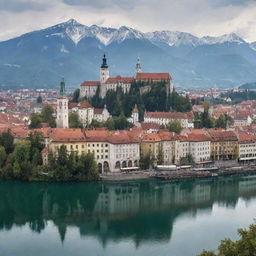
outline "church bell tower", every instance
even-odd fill
[[[138,55],[137,59],[136,68],[136,74],[141,73],[142,73],[141,62],[140,63],[140,58]]]
[[[107,62],[106,56],[104,53],[103,60],[100,71],[100,80],[101,84],[105,83],[109,77],[109,68]]]
[[[57,116],[56,120],[57,128],[68,128],[69,126],[69,119],[68,102],[68,98],[66,97],[66,93],[65,82],[63,78],[60,84],[60,89],[59,96],[57,99]]]

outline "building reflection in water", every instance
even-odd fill
[[[235,207],[240,197],[248,200],[256,196],[256,176],[219,178],[215,180],[206,180],[182,182],[160,182],[154,181],[122,183],[91,183],[69,184],[33,184],[14,182],[0,182],[0,230],[11,229],[13,225],[22,226],[28,224],[31,230],[40,233],[45,229],[48,221],[53,221],[59,232],[60,238],[63,243],[69,226],[75,226],[79,229],[81,236],[94,236],[105,246],[108,241],[132,238],[138,247],[144,241],[153,241],[165,242],[170,240],[174,221],[182,214],[191,213],[196,216],[198,210],[204,209],[211,211],[212,205],[216,203],[230,207]]]

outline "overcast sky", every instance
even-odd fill
[[[200,36],[210,35],[216,36],[228,33],[234,32],[243,38],[248,41],[256,41],[256,0],[0,0],[0,15],[1,19],[0,40],[5,40],[34,30],[48,27],[67,20],[73,18],[83,24],[88,25],[95,24],[105,26],[118,27],[124,25],[146,32],[156,30],[175,30],[189,32],[195,35]]]

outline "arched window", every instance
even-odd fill
[[[117,161],[115,165],[115,169],[120,169],[121,165],[119,161]]]

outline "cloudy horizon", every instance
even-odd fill
[[[53,25],[64,22],[72,18],[85,25],[89,26],[95,24],[100,26],[113,27],[117,28],[124,25],[145,32],[149,32],[157,30],[166,30],[187,32],[199,37],[210,35],[211,36],[218,36],[230,33],[235,33],[247,41],[250,42],[256,41],[256,0],[161,0],[161,4],[158,0],[51,0],[0,0],[0,14],[2,18],[2,27],[0,35],[0,42],[35,30],[46,28]]]

